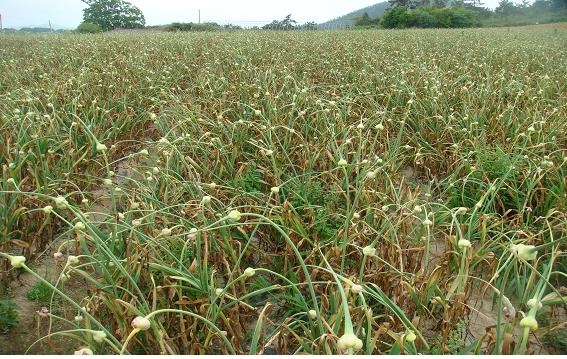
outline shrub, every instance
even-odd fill
[[[389,10],[385,13],[381,19],[381,25],[385,28],[404,28],[408,27],[410,16],[409,12],[403,7],[396,7],[396,8]]]
[[[455,28],[463,28],[479,26],[480,24],[478,17],[476,13],[470,10],[462,8],[452,8],[444,9],[447,13],[449,19],[450,27]]]
[[[78,26],[76,31],[80,33],[99,33],[103,31],[103,30],[99,25],[91,23],[85,22],[83,22]]]
[[[434,16],[426,11],[427,10],[417,9],[411,13],[411,15],[409,18],[409,26],[414,27],[425,28],[429,28],[438,27],[437,22]]]
[[[203,31],[216,31],[221,30],[221,26],[219,24],[212,22],[209,22],[200,24],[192,23],[173,23],[167,26],[167,31],[194,31],[198,32]]]
[[[397,7],[386,12],[382,18],[381,23],[384,28],[405,28],[409,27],[428,28],[463,28],[480,26],[478,14],[471,10],[457,7],[443,8],[442,9],[429,7],[425,7],[412,10],[408,10],[403,7]]]

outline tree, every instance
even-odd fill
[[[480,0],[464,0],[463,2],[465,7],[474,8],[480,8],[485,4]]]
[[[495,8],[495,12],[501,15],[502,16],[506,17],[513,14],[513,13],[517,12],[518,9],[516,5],[510,0],[500,0],[498,7]]]
[[[445,0],[433,0],[432,3],[432,7],[439,8],[443,8],[447,6],[447,1]]]
[[[262,25],[262,29],[273,30],[279,30],[280,28],[280,21],[276,20],[273,20],[272,22],[263,26]]]
[[[110,30],[118,28],[125,28],[129,29],[134,28],[143,28],[145,24],[145,19],[141,10],[137,7],[124,0],[81,0],[89,6],[84,11],[84,15],[83,16],[84,22],[98,25],[104,30]]]
[[[409,27],[426,28],[430,28],[437,27],[437,22],[434,16],[427,11],[427,9],[418,8],[418,9],[412,11],[408,20]]]
[[[431,0],[416,0],[414,3],[416,8],[425,7],[431,7]]]
[[[231,24],[230,23],[225,25],[222,27],[226,30],[241,30],[244,28],[240,27],[242,26]]]
[[[379,18],[373,19],[369,16],[367,12],[364,12],[362,16],[358,17],[355,18],[355,26],[360,27],[366,27],[376,25],[378,25],[380,20]]]
[[[281,30],[293,30],[297,28],[296,26],[297,22],[295,20],[291,19],[291,14],[288,14],[283,21],[274,20],[269,24],[263,26],[262,29]]]
[[[372,20],[368,14],[367,12],[364,12],[362,16],[355,19],[356,21],[356,26],[364,26],[369,25],[372,21]]]
[[[449,21],[449,27],[454,28],[465,28],[472,27],[480,25],[477,14],[472,10],[464,8],[456,8],[452,9],[448,7],[447,9],[443,9],[445,12]]]
[[[381,19],[381,25],[385,28],[404,28],[408,27],[411,15],[404,6],[399,6],[385,12]]]
[[[373,19],[369,16],[367,12],[364,12],[362,16],[358,17],[355,18],[355,27],[375,27],[379,25],[380,23],[380,18],[378,17],[374,19]]]
[[[298,23],[295,20],[291,19],[291,14],[288,14],[285,18],[281,23],[281,28],[284,30],[292,30],[296,27],[294,26]]]
[[[551,0],[551,5],[552,9],[557,10],[567,10],[567,0]]]
[[[303,30],[317,30],[317,24],[314,22],[308,22],[300,26],[300,29]]]
[[[535,0],[531,6],[532,9],[540,11],[544,11],[549,9],[551,5],[550,1],[548,0]]]
[[[394,8],[401,7],[408,9],[412,9],[416,7],[417,6],[416,1],[412,0],[388,0],[389,4],[390,4],[390,8]]]

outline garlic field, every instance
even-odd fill
[[[18,327],[34,339],[2,353],[184,354],[314,354],[567,353],[566,307],[567,171],[567,28],[549,26],[513,29],[314,31],[250,31],[178,34],[167,33],[86,35],[0,36],[0,310],[0,327],[6,342],[18,343]],[[26,319],[14,293],[22,275],[49,292]],[[53,268],[48,275],[39,264]]]

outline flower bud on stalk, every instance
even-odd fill
[[[411,330],[408,329],[406,332],[405,340],[411,343],[413,343],[417,338],[416,334]]]
[[[518,257],[527,261],[536,259],[537,253],[537,252],[534,245],[526,245],[519,243],[521,244],[516,244],[511,246],[511,248],[518,256]]]
[[[8,259],[10,260],[10,264],[15,268],[20,268],[24,266],[26,259],[24,256],[15,256],[7,255]]]
[[[362,249],[364,256],[374,256],[376,252],[376,248],[375,248],[371,246],[367,246]]]
[[[144,331],[149,329],[151,325],[150,321],[146,318],[144,317],[138,316],[132,320],[131,325],[132,327],[141,331]]]
[[[244,274],[243,272],[244,277],[248,278],[254,276],[255,274],[255,269],[250,267],[249,267],[245,269]]]
[[[363,345],[363,343],[355,334],[351,333],[345,333],[344,335],[340,337],[337,343],[338,348],[341,350],[345,350],[352,349],[355,351],[357,351],[361,349]]]
[[[458,241],[458,247],[461,248],[470,248],[472,245],[470,241],[465,239],[462,239]]]
[[[520,326],[525,328],[529,328],[532,331],[534,331],[538,329],[538,324],[536,319],[532,316],[529,316],[529,315],[525,317],[520,321]]]
[[[106,337],[106,333],[102,331],[96,331],[94,332],[93,333],[93,340],[98,343],[102,343],[105,339]]]
[[[241,220],[242,214],[237,210],[233,210],[229,212],[228,217],[232,220],[237,222]]]
[[[90,348],[86,347],[82,347],[73,353],[73,355],[93,355],[93,351]]]

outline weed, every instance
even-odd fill
[[[6,333],[15,326],[19,323],[19,316],[18,312],[17,307],[11,300],[7,299],[2,299],[0,302],[0,333]]]
[[[53,291],[50,286],[43,282],[40,281],[35,284],[26,292],[26,296],[30,301],[34,301],[42,303],[47,303],[51,297]]]
[[[551,348],[558,354],[562,354],[567,353],[567,329],[561,328],[563,329],[557,329],[544,334],[541,338],[542,342],[547,346]]]

